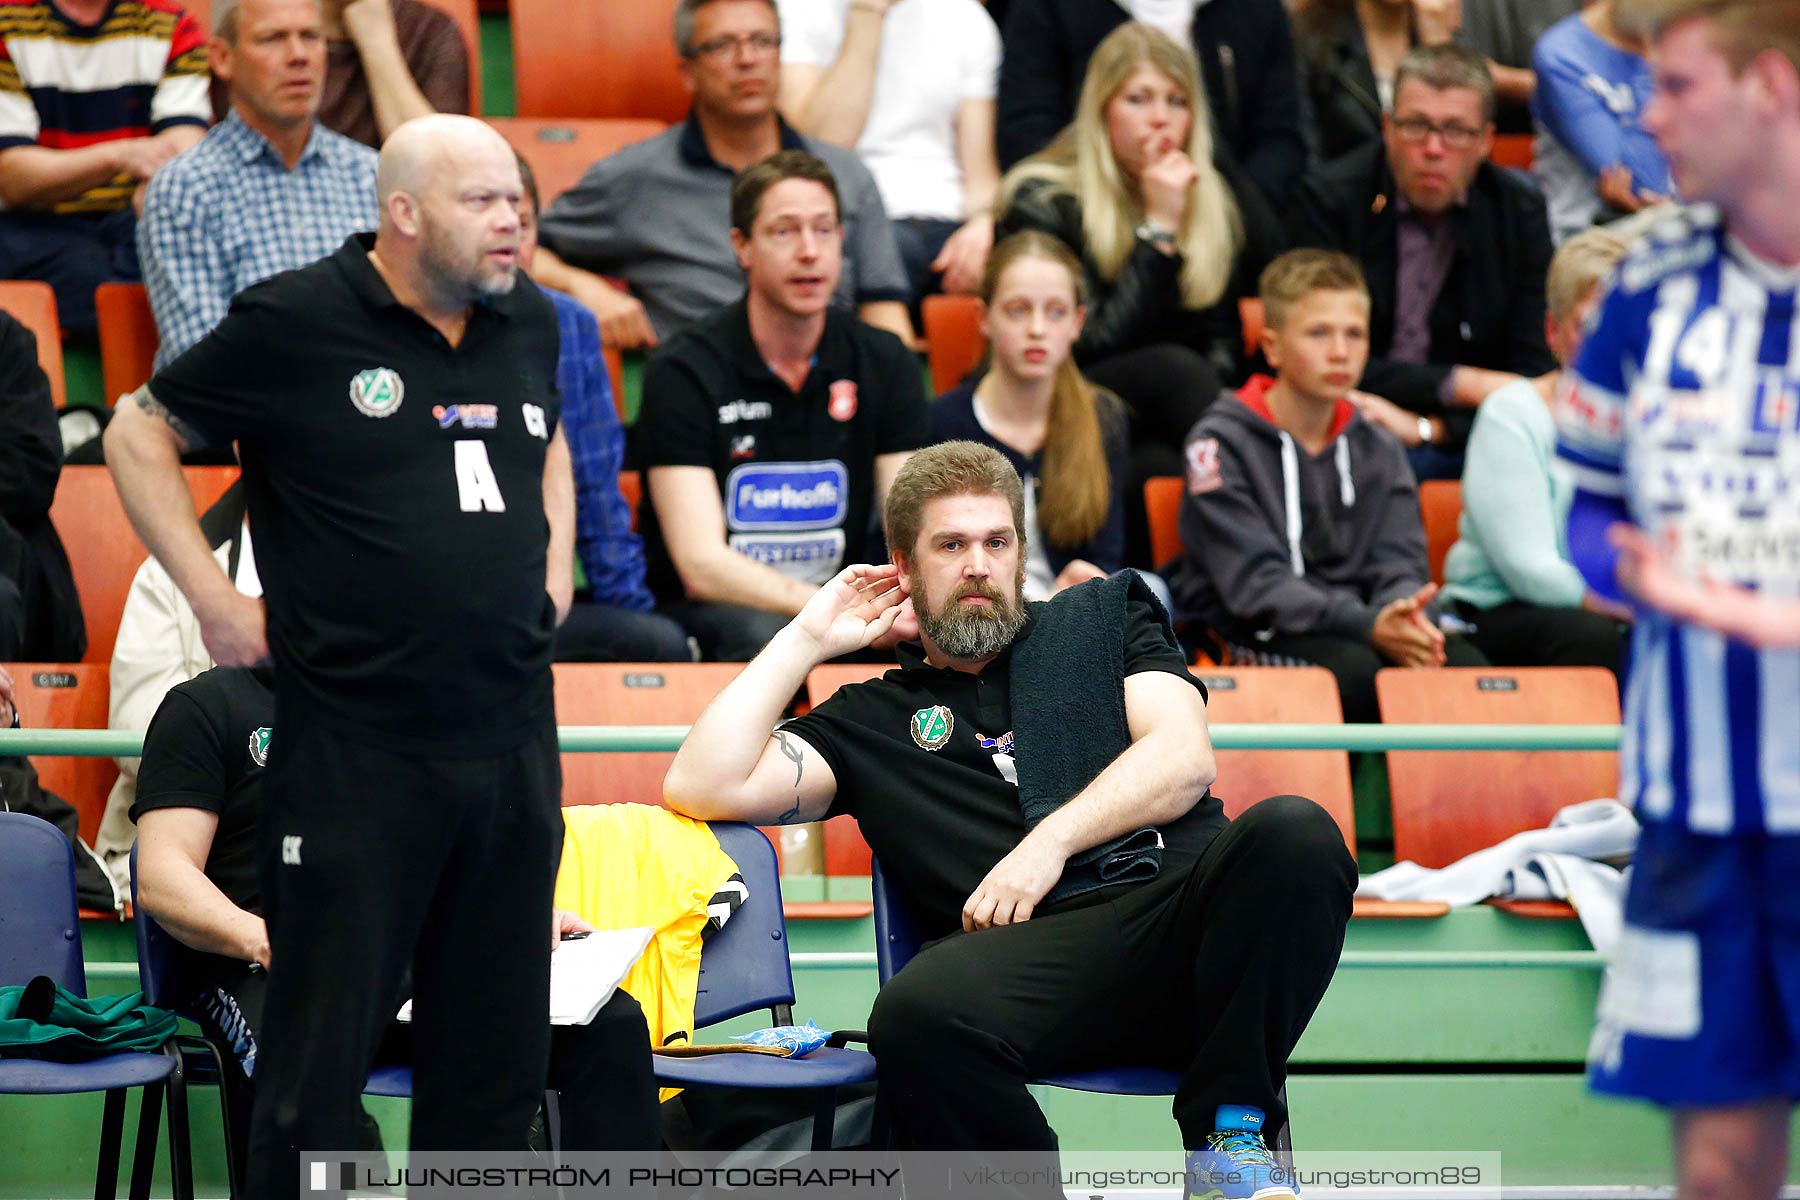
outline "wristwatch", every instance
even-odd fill
[[[1431,445],[1433,441],[1433,428],[1430,418],[1420,415],[1417,419],[1417,429],[1421,445]]]
[[[1176,249],[1176,233],[1164,229],[1148,218],[1137,226],[1134,232],[1136,238],[1149,243],[1160,252],[1171,252]]]

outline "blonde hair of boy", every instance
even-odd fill
[[[1368,290],[1362,270],[1355,260],[1340,252],[1308,248],[1286,252],[1268,264],[1259,278],[1259,297],[1264,309],[1264,325],[1270,329],[1281,329],[1292,307],[1308,294],[1321,290],[1358,292],[1368,302]]]

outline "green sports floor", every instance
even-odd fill
[[[1576,922],[1527,919],[1484,906],[1426,920],[1355,919],[1336,978],[1297,1051],[1289,1090],[1301,1170],[1483,1163],[1511,1195],[1588,1197],[1656,1195],[1671,1182],[1664,1120],[1655,1110],[1588,1096],[1580,1075],[1600,968]],[[91,1196],[100,1117],[98,1097],[0,1097],[0,1199]],[[876,987],[872,921],[863,919],[797,921],[789,926],[797,992],[796,1016],[832,1028],[863,1028]],[[1180,1141],[1165,1098],[1112,1098],[1046,1090],[1038,1094],[1072,1162],[1099,1151],[1129,1152],[1134,1165],[1172,1167]],[[82,929],[92,992],[112,993],[136,987],[131,926],[91,921]],[[201,1197],[226,1195],[216,1092],[198,1086],[189,1093],[197,1182]],[[867,899],[867,879],[799,878],[788,882],[788,899]],[[398,1101],[370,1100],[389,1146],[405,1146],[406,1104]],[[165,1137],[159,1155],[157,1195],[168,1196]],[[1397,1188],[1345,1192],[1362,1196],[1405,1194]],[[754,1019],[725,1024],[726,1033],[755,1027]],[[136,1101],[124,1137],[132,1145]]]

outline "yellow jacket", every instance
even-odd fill
[[[651,926],[658,932],[621,985],[643,1008],[653,1046],[690,1042],[703,937],[716,916],[719,922],[742,902],[743,884],[738,869],[706,824],[652,805],[606,804],[564,807],[566,833],[555,893],[556,907],[574,912],[599,929]]]

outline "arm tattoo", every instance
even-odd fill
[[[207,439],[193,426],[172,413],[152,395],[147,385],[139,388],[136,395],[138,405],[147,415],[164,420],[181,439],[189,450],[201,448],[207,444]]]
[[[776,823],[782,826],[800,822],[801,798],[798,789],[803,775],[804,765],[803,754],[787,734],[777,731],[774,736],[784,756],[794,763],[796,770],[795,788],[796,792],[793,807],[777,816]]]

